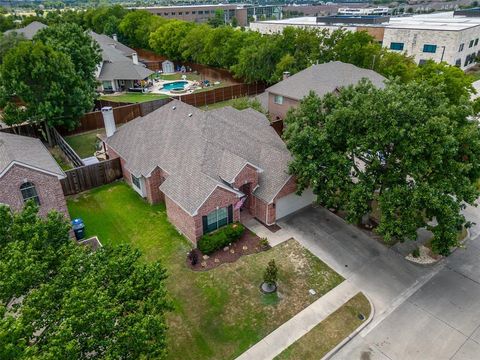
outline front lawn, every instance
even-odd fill
[[[274,360],[320,359],[348,336],[364,322],[370,316],[371,308],[369,301],[362,293],[358,293],[338,309],[319,324],[277,356]],[[364,315],[364,320],[359,318],[359,314]]]
[[[65,139],[66,141],[78,155],[82,158],[93,156],[95,152],[97,139],[96,135],[101,133],[105,133],[105,129],[94,130],[76,135],[66,136]]]
[[[192,245],[168,222],[164,204],[150,206],[123,182],[117,182],[68,199],[68,207],[72,218],[81,217],[85,222],[87,236],[97,235],[103,244],[129,243],[141,250],[146,261],[160,260],[168,270],[169,276],[167,286],[176,310],[168,315],[169,335],[169,359],[233,359],[301,310],[344,280],[330,268],[292,239],[265,252],[242,257],[236,263],[226,264],[209,271],[201,272],[191,271],[185,264],[186,256]],[[279,295],[265,296],[259,291],[263,270],[270,259],[275,259],[279,269]],[[312,287],[318,294],[313,296],[307,291]]]

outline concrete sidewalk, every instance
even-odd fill
[[[236,360],[268,360],[272,359],[304,335],[309,331],[360,291],[352,282],[346,280],[320,298],[309,306],[293,317],[242,354]]]

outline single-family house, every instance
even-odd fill
[[[69,218],[67,207],[60,181],[66,176],[62,170],[46,148],[39,139],[2,132],[0,132],[0,203],[8,205],[12,210],[17,211],[22,209],[26,201],[31,200],[39,204],[39,216],[44,216],[53,209]]]
[[[37,32],[48,26],[38,21],[34,21],[22,28],[16,29],[12,29],[5,32],[4,34],[9,34],[7,33],[15,32],[20,35],[23,35],[26,39],[31,40],[33,39]]]
[[[199,237],[226,224],[240,220],[240,212],[246,212],[268,225],[272,225],[279,219],[312,203],[314,196],[311,190],[306,190],[300,196],[295,194],[296,188],[295,179],[286,171],[291,157],[284,143],[271,126],[265,115],[252,109],[238,110],[228,107],[206,112],[182,102],[175,100],[145,116],[138,118],[116,129],[111,108],[103,108],[107,132],[106,146],[109,157],[120,157],[125,181],[141,196],[151,203],[165,202],[168,217],[172,224],[195,244]]]
[[[361,79],[365,78],[369,80],[376,86],[380,88],[384,87],[386,78],[372,70],[360,68],[354,65],[337,61],[314,65],[291,76],[285,75],[283,80],[265,90],[266,95],[259,97],[259,101],[266,104],[272,121],[284,120],[289,109],[298,105],[301,99],[313,91],[321,97],[328,93],[338,91],[343,87],[357,84]]]
[[[96,77],[100,83],[100,90],[106,92],[111,92],[124,91],[135,86],[145,80],[154,73],[143,64],[139,62],[137,53],[132,49],[122,44],[116,40],[106,35],[96,33],[91,30],[90,35],[96,41],[100,47],[102,55],[102,62],[98,65]]]

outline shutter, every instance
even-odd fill
[[[207,216],[202,216],[203,230],[203,234],[206,234],[208,231]]]
[[[228,222],[229,224],[233,222],[233,205],[229,205],[231,206],[228,206]]]

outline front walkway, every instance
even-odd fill
[[[360,291],[351,282],[345,281],[343,282],[286,322],[253,346],[236,359],[239,360],[251,360],[272,359],[308,332]]]
[[[292,238],[293,237],[288,230],[282,228],[274,233],[247,212],[243,211],[241,214],[241,222],[246,228],[255,233],[258,237],[263,238],[267,238],[271,246],[275,246]]]

